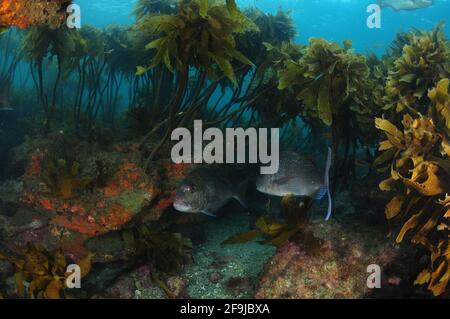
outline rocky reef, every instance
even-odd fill
[[[355,52],[350,39],[339,43],[316,37],[303,44],[294,43],[295,25],[287,13],[267,14],[255,8],[241,10],[233,0],[218,1],[196,0],[167,1],[139,0],[134,11],[136,21],[133,26],[111,26],[101,29],[85,24],[79,31],[63,26],[64,9],[71,1],[3,1],[0,5],[0,88],[5,95],[0,104],[0,155],[2,168],[0,186],[0,297],[23,298],[326,298],[447,297],[450,277],[450,158],[450,43],[441,24],[428,31],[414,30],[399,33],[383,57]],[[210,165],[211,170],[232,170],[242,180],[250,180],[248,210],[228,204],[215,219],[199,214],[181,214],[172,208],[177,185],[196,165],[171,161],[172,130],[182,126],[191,132],[194,119],[202,119],[207,127],[225,128],[232,127],[281,127],[280,146],[323,159],[319,145],[329,145],[333,153],[330,190],[333,195],[333,221],[326,223],[316,217],[326,209],[311,198],[272,198],[255,193],[255,165]],[[83,264],[83,289],[75,291],[63,288],[64,267],[73,262]],[[382,289],[367,288],[367,267],[374,263],[382,269]],[[22,67],[30,68],[30,87],[11,81]],[[27,28],[23,32],[10,27]]]
[[[351,298],[392,297],[410,297],[415,294],[408,288],[407,282],[410,278],[411,271],[405,261],[413,259],[411,252],[402,251],[381,233],[367,225],[362,225],[352,220],[327,223],[321,223],[314,227],[316,236],[324,240],[320,253],[312,254],[303,245],[291,242],[281,247],[266,265],[262,274],[256,298],[288,298],[292,299],[317,298]],[[370,289],[367,285],[368,272],[367,267],[375,263],[383,270],[381,276],[381,289]],[[394,264],[401,260],[402,264]]]

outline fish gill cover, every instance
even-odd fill
[[[235,1],[189,0],[171,1],[139,0],[133,8],[125,2],[100,1],[102,10],[112,10],[114,4],[133,13],[133,22],[126,25],[83,23],[81,29],[71,29],[64,23],[68,1],[2,1],[0,5],[0,27],[9,27],[0,38],[0,297],[11,298],[196,298],[211,297],[304,298],[449,297],[450,272],[450,92],[450,44],[443,25],[432,19],[433,29],[400,31],[382,55],[355,50],[359,38],[340,40],[316,36],[303,40],[303,33],[317,31],[315,23],[303,25],[295,18],[300,11],[288,12],[280,8],[270,13],[254,6],[240,8]],[[179,126],[193,133],[195,119],[202,119],[206,128],[280,128],[281,154],[295,154],[286,174],[266,176],[269,187],[257,189],[259,166],[251,164],[174,163],[170,157],[173,144],[171,133]],[[383,1],[383,20],[400,10],[431,10],[443,2]],[[72,289],[66,285],[68,264],[80,265],[82,289]],[[382,270],[380,290],[367,287],[367,266],[377,264]],[[319,201],[325,186],[333,195],[333,213],[330,221],[322,221],[327,201]],[[326,148],[330,145],[334,159],[326,162]],[[358,7],[353,0],[344,5]],[[193,178],[200,168],[205,173]],[[398,17],[412,17],[403,11]],[[345,33],[338,29],[340,39]]]

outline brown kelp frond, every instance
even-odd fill
[[[57,197],[64,199],[68,199],[72,198],[76,195],[76,191],[84,188],[92,182],[95,178],[82,177],[80,173],[80,165],[76,162],[69,163],[63,159],[52,159],[48,160],[46,169],[44,173],[44,178],[46,185],[49,190],[51,195]]]
[[[387,49],[387,53],[385,57],[385,58],[392,59],[390,58],[396,59],[402,56],[404,46],[410,44],[410,35],[415,33],[416,34],[419,32],[416,30],[412,30],[409,32],[398,32],[390,47]]]
[[[368,65],[366,57],[354,52],[351,41],[347,40],[342,45],[319,38],[312,38],[308,45],[302,48],[298,58],[284,58],[276,61],[278,81],[278,89],[297,99],[298,103],[291,103],[286,107],[291,109],[288,114],[299,116],[312,127],[321,127],[330,128],[330,137],[334,152],[338,157],[335,161],[334,184],[333,188],[337,186],[337,182],[340,178],[340,173],[346,171],[345,176],[341,176],[344,183],[349,175],[355,176],[354,160],[358,141],[371,145],[377,138],[377,133],[371,124],[374,116],[380,114],[382,110],[380,101],[383,94],[383,69],[378,71],[380,79],[374,79],[370,76],[375,72],[376,66],[372,60],[372,70]]]
[[[428,283],[428,288],[436,296],[445,292],[450,276],[448,246],[450,242],[450,234],[448,224],[448,191],[450,187],[450,156],[448,140],[450,130],[447,124],[447,112],[442,113],[443,108],[448,110],[448,79],[440,80],[436,88],[430,90],[428,95],[432,103],[429,108],[429,116],[404,114],[400,128],[385,119],[377,118],[375,122],[377,128],[385,133],[387,140],[380,143],[379,150],[383,153],[376,159],[375,164],[385,166],[384,170],[390,171],[390,177],[380,183],[380,189],[386,191],[394,191],[397,193],[386,206],[386,217],[394,223],[401,225],[396,241],[400,243],[407,237],[415,244],[419,244],[427,248],[430,253],[430,262],[428,267],[420,273],[415,283],[420,284]]]
[[[65,290],[66,286],[66,281],[72,273],[67,272],[69,263],[66,258],[63,251],[60,249],[50,252],[43,248],[37,247],[31,244],[27,244],[26,246],[20,249],[13,255],[8,255],[0,253],[0,259],[6,260],[12,263],[15,267],[15,281],[18,296],[22,298],[45,299],[60,299],[69,296]],[[92,253],[77,263],[80,268],[80,278],[84,277],[91,271],[91,265]]]
[[[309,253],[316,254],[321,247],[321,240],[315,237],[312,231],[308,228],[309,222],[307,213],[310,206],[309,200],[301,199],[290,196],[284,196],[281,202],[283,220],[277,220],[272,216],[270,206],[267,209],[266,215],[259,217],[255,224],[255,229],[234,235],[222,242],[223,245],[239,244],[249,242],[261,237],[266,238],[259,243],[273,245],[277,247],[282,247],[287,241],[294,241],[305,246],[305,248]]]
[[[429,116],[435,120],[435,123],[440,131],[447,132],[448,137],[450,134],[450,102],[449,87],[450,79],[443,79],[437,83],[437,86],[428,92],[428,96],[433,106],[429,110]],[[447,150],[446,150],[448,155],[448,148]]]
[[[121,235],[127,246],[134,252],[133,255],[137,258],[144,258],[147,262],[151,264],[159,271],[166,273],[174,273],[180,270],[182,266],[190,260],[190,253],[192,249],[192,243],[189,238],[184,237],[178,233],[173,233],[163,230],[157,230],[148,225],[142,224],[130,229],[122,231]]]
[[[64,26],[57,29],[53,30],[46,26],[42,26],[40,27],[34,27],[29,30],[23,40],[23,49],[29,59],[34,62],[38,63],[47,57],[56,57],[61,63],[72,57],[73,54],[78,55],[77,50],[80,48],[76,45],[82,40],[79,33],[76,30],[70,29]]]
[[[332,43],[321,39],[311,39],[309,45],[305,49],[304,54],[299,61],[290,60],[285,63],[285,68],[278,72],[279,80],[279,89],[282,90],[288,88],[296,87],[297,98],[303,102],[305,108],[304,114],[308,116],[318,118],[328,126],[332,124],[333,120],[333,114],[338,114],[342,109],[344,104],[351,100],[357,103],[361,103],[366,100],[364,96],[369,73],[365,58],[352,52],[349,48],[341,47],[336,43]]]
[[[275,15],[265,13],[255,8],[252,8],[245,10],[245,14],[257,25],[260,31],[260,35],[263,42],[268,42],[274,44],[279,44],[284,42],[288,42],[292,41],[296,34],[295,28],[293,20],[289,15],[290,14],[279,9]]]
[[[33,67],[31,71],[32,78],[37,91],[39,101],[45,113],[44,129],[44,133],[48,133],[50,129],[50,123],[57,107],[57,94],[59,86],[66,70],[65,66],[73,67],[73,61],[74,57],[79,57],[80,53],[80,49],[83,45],[83,41],[80,34],[74,29],[70,29],[66,26],[62,26],[56,29],[52,29],[47,26],[32,27],[27,33],[23,39],[23,49],[25,57],[29,59]],[[43,66],[44,62],[47,57],[50,62],[55,57],[57,68],[56,77],[51,89],[45,87],[49,84],[44,80],[44,69],[48,72]]]
[[[177,0],[138,0],[133,11],[133,15],[136,16],[136,19],[139,20],[150,14],[171,14],[176,12]]]
[[[238,50],[241,52],[250,60],[261,69],[268,67],[274,60],[268,57],[269,53],[265,48],[266,44],[277,47],[289,42],[294,46],[292,42],[295,35],[295,30],[293,22],[289,15],[280,9],[276,15],[267,14],[255,8],[251,8],[244,11],[246,16],[247,16],[255,23],[259,30],[257,30],[235,35]]]
[[[254,91],[259,92],[252,104],[252,106],[257,112],[260,119],[264,125],[271,125],[281,127],[289,121],[296,118],[301,113],[302,109],[301,102],[297,99],[292,89],[288,88],[284,90],[277,90],[278,82],[277,71],[285,66],[283,65],[292,59],[297,59],[301,58],[303,46],[294,44],[290,42],[285,42],[275,45],[268,42],[263,42],[261,50],[257,59],[258,63],[255,75],[255,80],[250,88]]]
[[[244,55],[237,50],[234,35],[258,29],[256,25],[233,5],[234,1],[228,0],[227,4],[205,0],[194,0],[190,1],[180,1],[177,15],[151,15],[143,19],[138,25],[138,29],[146,29],[154,33],[158,37],[146,46],[147,50],[157,50],[147,68],[138,68],[139,75],[162,63],[172,71],[174,63],[177,70],[182,70],[189,66],[193,66],[204,70],[212,80],[217,78],[216,67],[230,80],[236,84],[235,72],[231,63],[235,60],[247,65],[252,64]]]
[[[81,57],[85,56],[92,60],[103,55],[105,52],[105,39],[104,35],[101,30],[89,25],[83,25],[79,32],[82,37],[83,43],[83,49],[81,52]]]
[[[394,60],[386,82],[386,108],[390,108],[396,112],[401,112],[410,109],[423,113],[427,110],[428,105],[427,94],[428,90],[435,86],[439,80],[450,76],[450,49],[442,31],[443,25],[438,25],[434,30],[429,32],[415,31],[408,33],[408,40],[402,49],[402,54]]]

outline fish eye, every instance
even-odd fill
[[[188,192],[195,191],[195,187],[192,185],[187,185],[183,186],[183,192],[187,193]]]

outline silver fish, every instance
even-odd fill
[[[433,0],[378,0],[378,4],[382,7],[390,7],[397,11],[404,10],[414,10],[428,7],[432,5],[433,5]]]
[[[329,185],[329,172],[332,160],[332,150],[328,147],[328,152],[326,166],[324,175],[322,175],[312,161],[305,157],[295,152],[289,151],[280,152],[280,165],[277,173],[270,175],[259,175],[256,182],[256,186],[259,191],[270,195],[281,196],[291,195],[302,196],[307,196],[317,200],[321,200],[326,193],[328,196],[328,208],[325,220],[329,219],[331,215],[332,205],[332,200]]]
[[[211,169],[200,168],[195,170],[188,174],[177,189],[173,206],[177,210],[181,212],[192,213],[203,213],[210,216],[215,216],[214,212],[218,210],[233,198],[239,201],[242,206],[246,207],[244,200],[247,182],[245,181],[236,187],[227,179],[221,176]]]

